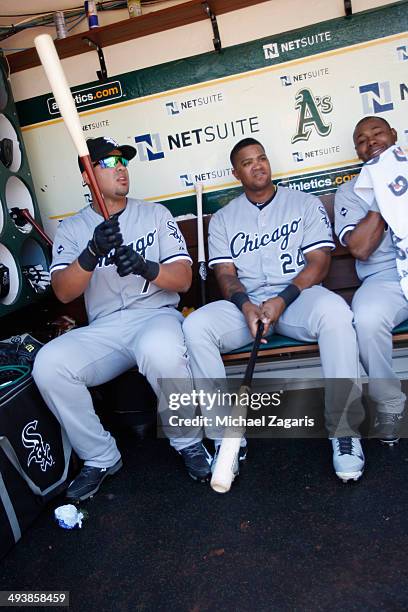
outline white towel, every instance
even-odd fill
[[[401,148],[394,146],[389,148],[379,156],[371,160],[364,165],[354,187],[354,192],[371,206],[375,197],[383,218],[395,234],[401,238],[408,236],[408,159]]]
[[[408,299],[408,159],[400,147],[393,146],[389,148],[379,156],[367,162],[363,167],[354,187],[354,192],[371,206],[376,201],[382,216],[391,229],[395,237],[394,243],[396,247],[396,263],[402,289],[406,298]]]

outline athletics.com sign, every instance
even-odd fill
[[[122,93],[121,83],[117,80],[112,82],[103,84],[72,92],[75,105],[78,110],[87,107],[109,102],[114,99],[121,98],[123,94]],[[48,110],[51,115],[55,115],[59,114],[59,107],[54,97],[52,97],[47,99]]]

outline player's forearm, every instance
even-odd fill
[[[306,265],[296,277],[290,282],[297,286],[301,291],[320,283],[325,279],[329,271],[331,260],[330,252],[327,249],[327,252],[319,254],[319,257],[309,260]]]
[[[74,262],[64,269],[55,271],[52,275],[51,280],[52,287],[56,296],[61,302],[66,303],[70,302],[83,294],[89,283],[92,273],[83,270],[76,260]]]
[[[353,256],[358,259],[364,261],[377,249],[384,235],[385,223],[380,213],[372,211],[369,211],[365,217],[359,222],[353,230],[345,235],[344,241]]]
[[[242,292],[246,293],[246,289],[237,276],[235,275],[225,273],[219,270],[217,270],[218,266],[215,266],[215,272],[216,278],[222,295],[224,299],[229,300],[234,294]]]
[[[191,266],[186,261],[179,261],[162,265],[161,263],[158,276],[152,282],[162,289],[182,293],[187,292],[191,286],[192,278],[192,273]]]

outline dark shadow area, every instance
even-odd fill
[[[251,440],[247,462],[229,494],[217,495],[208,486],[197,484],[186,475],[181,460],[165,440],[148,439],[141,442],[123,432],[118,438],[124,460],[124,469],[105,482],[98,495],[81,506],[90,513],[81,530],[67,531],[60,529],[53,520],[53,508],[64,501],[57,498],[25,534],[17,545],[0,563],[0,590],[70,590],[71,609],[80,612],[92,609],[103,611],[175,611],[179,612],[278,610],[405,610],[408,606],[407,532],[406,528],[408,444],[405,439],[392,448],[384,447],[376,440],[365,441],[366,470],[360,482],[344,484],[336,478],[331,466],[331,448],[328,440]]]

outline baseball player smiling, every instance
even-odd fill
[[[398,440],[398,433],[404,410],[406,397],[401,390],[401,384],[393,369],[392,362],[392,329],[408,317],[408,302],[402,291],[397,272],[396,249],[393,243],[393,234],[382,216],[375,200],[371,208],[354,190],[358,177],[338,188],[335,200],[335,229],[341,243],[347,246],[356,259],[356,270],[362,284],[353,297],[352,308],[354,315],[361,360],[366,371],[369,375],[369,392],[377,407],[376,432],[382,441],[391,445]],[[353,138],[358,157],[364,162],[372,160],[397,143],[397,132],[381,117],[367,116],[360,120],[354,129]]]

